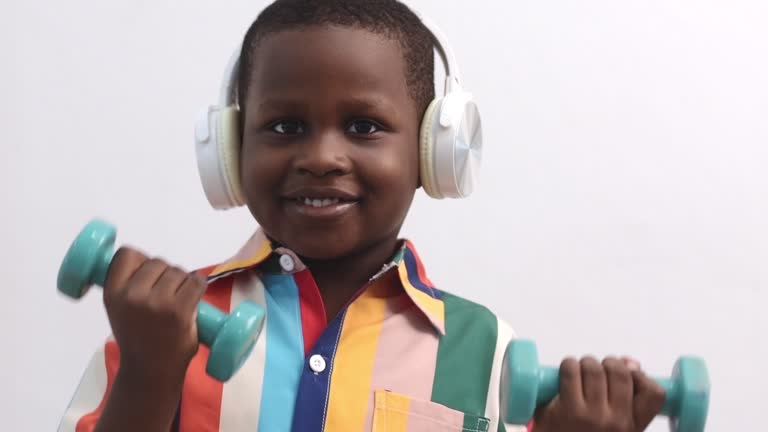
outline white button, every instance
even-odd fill
[[[310,357],[309,363],[310,367],[314,372],[319,373],[323,372],[326,367],[326,362],[324,358],[320,355],[316,354]]]
[[[289,272],[293,271],[295,267],[295,265],[293,259],[288,255],[282,255],[279,260],[281,266],[284,271]]]

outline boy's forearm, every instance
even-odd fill
[[[133,375],[129,372],[117,372],[117,374],[104,408],[94,432],[119,432],[124,431],[169,432],[177,410],[183,386],[183,376],[169,381],[168,378],[154,382]]]

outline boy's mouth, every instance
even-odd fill
[[[317,208],[328,207],[332,205],[336,205],[340,203],[347,203],[353,201],[342,200],[339,198],[318,198],[300,197],[296,199],[298,204],[307,206],[311,206]]]
[[[284,196],[287,211],[296,215],[307,217],[320,218],[334,218],[339,217],[345,214],[359,203],[359,198],[354,194],[343,190],[332,188],[303,188],[290,193]]]

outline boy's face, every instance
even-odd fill
[[[245,108],[241,163],[243,187],[250,211],[269,236],[303,256],[314,259],[339,258],[396,238],[419,183],[418,145],[420,114],[408,92],[403,55],[398,42],[368,31],[349,28],[323,26],[276,33],[265,37],[254,50],[252,73]]]

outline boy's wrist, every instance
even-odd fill
[[[151,394],[155,398],[162,396],[173,396],[181,393],[183,387],[185,376],[185,371],[173,371],[166,373],[155,371],[150,371],[126,364],[121,366],[116,375],[115,382],[116,387],[119,383],[120,388],[130,394],[143,395]]]
[[[183,374],[174,374],[163,377],[150,376],[129,366],[121,366],[116,375],[107,403],[100,419],[97,431],[132,431],[136,430],[165,432],[169,429],[176,412],[184,384]]]

